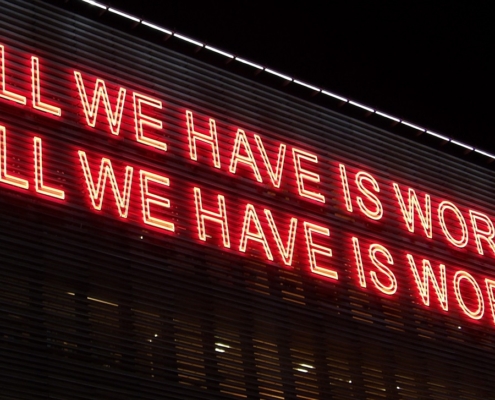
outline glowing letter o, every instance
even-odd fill
[[[468,242],[468,228],[465,220],[462,214],[458,208],[452,203],[447,201],[443,201],[438,208],[438,215],[441,228],[446,237],[453,245],[457,247],[462,248],[466,246]],[[456,216],[462,229],[462,235],[460,239],[454,238],[449,231],[445,222],[444,215],[446,210],[452,211]]]
[[[474,278],[468,273],[464,271],[457,271],[454,277],[453,283],[456,297],[459,304],[462,309],[470,318],[475,319],[481,319],[484,313],[484,301],[482,293],[480,288],[478,284]],[[472,286],[476,295],[478,302],[478,306],[476,310],[470,310],[465,303],[461,295],[460,285],[462,280],[467,280]]]

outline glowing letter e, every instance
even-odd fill
[[[313,243],[313,233],[315,233],[326,236],[330,236],[330,232],[328,228],[322,227],[305,221],[304,224],[305,233],[307,246],[310,264],[310,268],[313,273],[325,276],[332,279],[338,279],[338,273],[334,271],[317,265],[316,258],[316,253],[324,256],[331,257],[332,255],[332,249]]]

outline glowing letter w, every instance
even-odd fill
[[[424,197],[425,211],[423,212],[419,201],[415,192],[412,188],[409,188],[408,193],[408,208],[407,208],[398,184],[393,183],[393,185],[407,228],[410,232],[414,232],[414,210],[416,209],[420,220],[426,235],[428,238],[432,238],[431,206],[431,199],[427,193]]]
[[[115,200],[119,213],[122,218],[127,218],[128,213],[133,171],[132,166],[126,166],[125,170],[124,187],[122,191],[120,191],[110,159],[102,158],[99,172],[98,183],[95,185],[85,152],[80,150],[78,153],[85,178],[89,194],[93,207],[97,210],[101,210],[103,201],[107,178],[110,180],[111,185]]]
[[[75,78],[82,104],[86,119],[89,126],[95,127],[100,100],[102,100],[104,104],[111,133],[115,135],[119,135],[119,133],[121,122],[126,93],[126,89],[121,87],[120,87],[117,101],[116,102],[115,110],[113,112],[104,80],[97,79],[94,88],[92,102],[90,105],[81,73],[77,71],[74,71]]]
[[[445,265],[441,264],[439,265],[440,284],[435,275],[429,260],[423,258],[423,276],[422,278],[412,255],[407,254],[408,259],[421,297],[425,306],[430,306],[429,285],[430,279],[441,306],[446,312],[448,309],[447,287],[446,283],[446,272]]]

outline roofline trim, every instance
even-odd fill
[[[446,136],[433,132],[397,117],[382,112],[370,107],[338,95],[334,93],[298,80],[282,73],[237,56],[201,42],[194,39],[137,17],[93,0],[79,0],[83,2],[114,14],[131,21],[161,32],[188,43],[223,56],[230,60],[237,61],[243,64],[278,77],[289,83],[303,87],[319,94],[331,97],[342,102],[380,116],[393,122],[398,123],[416,131],[419,131],[453,144],[465,150],[467,149],[480,154],[495,161],[495,155],[476,148],[468,144],[462,143]]]

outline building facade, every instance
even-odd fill
[[[268,82],[246,77],[247,63],[225,68],[221,53],[211,54],[209,62],[157,42],[165,34],[139,20],[132,35],[117,14],[106,23],[94,20],[91,5],[80,2],[71,9],[46,2],[17,0],[0,3],[0,301],[0,398],[5,399],[437,399],[493,399],[495,301],[493,171],[435,146],[443,138],[431,137],[431,143],[419,142],[373,123],[307,100],[312,88],[300,86],[300,95],[275,88]]]

